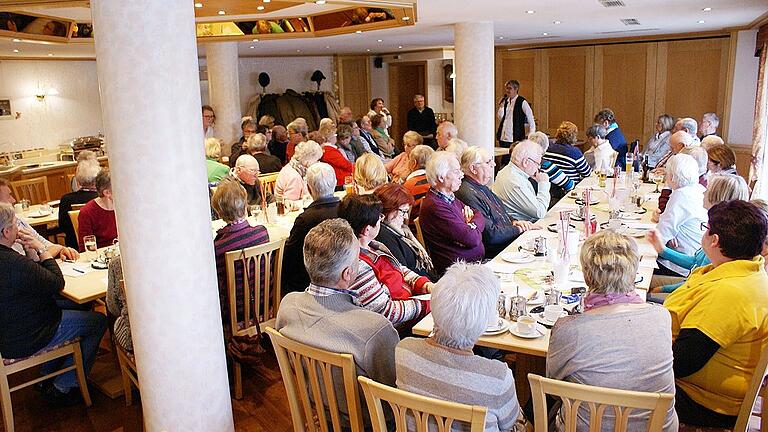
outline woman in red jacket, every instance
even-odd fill
[[[328,128],[322,128],[318,131],[325,142],[322,143],[323,155],[320,161],[327,163],[333,167],[336,177],[336,187],[344,186],[345,177],[353,175],[354,164],[348,160],[336,144],[336,130],[334,126]]]

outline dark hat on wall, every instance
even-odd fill
[[[258,82],[260,86],[264,89],[266,87],[270,84],[270,79],[269,75],[265,72],[261,72],[258,76]]]
[[[313,81],[320,85],[321,81],[325,79],[327,79],[326,78],[323,73],[319,70],[315,70],[312,75],[311,77],[311,81]]]

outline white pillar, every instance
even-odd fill
[[[228,155],[232,144],[240,138],[241,130],[241,117],[238,67],[238,42],[218,42],[205,44],[209,86],[210,102],[216,113],[215,136],[223,141],[223,153]]]
[[[99,35],[95,42],[98,75],[117,219],[134,345],[140,383],[144,420],[147,431],[233,431],[233,425],[217,287],[201,130],[199,81],[193,5],[188,0],[136,1],[91,0],[94,25]],[[142,23],[140,32],[131,23]]]
[[[494,114],[494,35],[492,22],[473,22],[454,24],[454,34],[455,56],[454,60],[455,80],[455,98],[454,106],[456,125],[459,131],[459,137],[472,145],[488,149],[492,153],[495,145]]]

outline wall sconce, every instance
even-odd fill
[[[45,101],[44,100],[47,95],[48,96],[57,95],[60,93],[54,88],[50,88],[46,90],[40,89],[39,89],[35,92],[35,96],[39,102]]]

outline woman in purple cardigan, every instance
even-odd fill
[[[474,211],[455,197],[454,192],[460,188],[463,175],[458,161],[453,153],[437,152],[428,161],[426,167],[427,179],[431,186],[422,203],[419,218],[427,248],[431,254],[436,274],[442,275],[447,267],[459,260],[470,262],[482,260],[485,252],[482,240],[482,232],[485,226],[485,222],[480,212]]]

